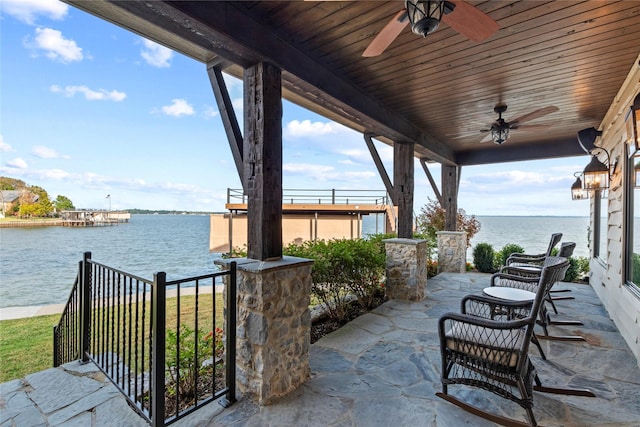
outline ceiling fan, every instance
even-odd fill
[[[489,16],[474,6],[462,0],[445,1],[441,0],[430,1],[424,0],[406,0],[404,9],[398,12],[393,17],[372,41],[361,56],[368,57],[379,56],[398,36],[408,23],[411,23],[412,30],[415,34],[425,37],[437,29],[441,20],[466,37],[477,42],[483,41],[492,35],[499,29],[499,25]]]
[[[539,118],[554,112],[559,111],[559,108],[555,106],[550,106],[538,109],[530,113],[518,117],[508,122],[503,119],[502,115],[507,109],[507,105],[503,104],[499,104],[494,107],[494,112],[499,115],[498,119],[487,129],[482,129],[481,132],[490,132],[479,142],[486,142],[491,140],[498,145],[502,144],[509,138],[511,130],[540,130],[548,128],[550,125],[522,125],[522,123]]]

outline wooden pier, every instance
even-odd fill
[[[119,211],[93,210],[76,210],[72,211],[61,211],[62,225],[66,227],[89,227],[110,226],[128,222],[130,218],[131,214],[127,212]]]

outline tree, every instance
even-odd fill
[[[54,206],[57,212],[59,212],[65,210],[75,210],[75,207],[72,202],[68,197],[59,194],[54,202]]]
[[[30,189],[24,192],[20,199],[19,217],[47,217],[53,210],[53,205],[50,200],[47,191],[38,186],[33,186],[28,188]]]
[[[438,201],[428,198],[428,203],[421,208],[421,212],[416,219],[416,223],[418,231],[423,234],[431,241],[437,242],[437,231],[443,231],[445,228],[445,209],[440,205]],[[481,225],[474,215],[469,216],[463,209],[458,209],[457,216],[457,231],[465,231],[467,234],[467,244],[469,248],[472,237],[480,230]]]

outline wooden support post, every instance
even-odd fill
[[[457,231],[457,213],[458,209],[457,202],[459,181],[460,167],[456,166],[449,166],[442,164],[442,191],[443,207],[445,210],[445,231]]]
[[[413,238],[413,210],[414,188],[414,143],[400,143],[396,142],[394,145],[394,186],[395,198],[398,208],[398,238],[405,238],[409,239]]]
[[[280,259],[282,255],[282,120],[281,75],[280,69],[268,63],[262,62],[246,68],[244,75],[244,177],[246,181],[248,229],[247,257],[263,261]]]

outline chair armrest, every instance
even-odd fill
[[[508,301],[484,295],[466,295],[461,302],[461,314],[468,315],[494,320],[500,319],[500,320],[520,318],[521,319],[529,316],[533,301]]]
[[[506,260],[505,264],[508,265],[515,263],[534,264],[540,264],[544,262],[546,255],[544,254],[533,255],[521,254],[511,254]]]
[[[527,290],[536,293],[540,278],[539,274],[531,274],[527,275],[511,274],[500,272],[492,275],[490,282],[491,286],[497,286],[508,287]]]
[[[508,266],[501,267],[499,273],[522,277],[523,278],[534,278],[539,279],[542,271],[542,267],[534,269],[530,267],[539,267],[534,265],[528,266],[527,268],[516,266]]]
[[[499,320],[494,320],[453,312],[448,312],[439,317],[439,330],[444,336],[446,331],[444,327],[447,321],[454,321],[466,324],[483,327],[484,328],[498,330],[519,329],[525,327],[530,323],[530,319]]]

